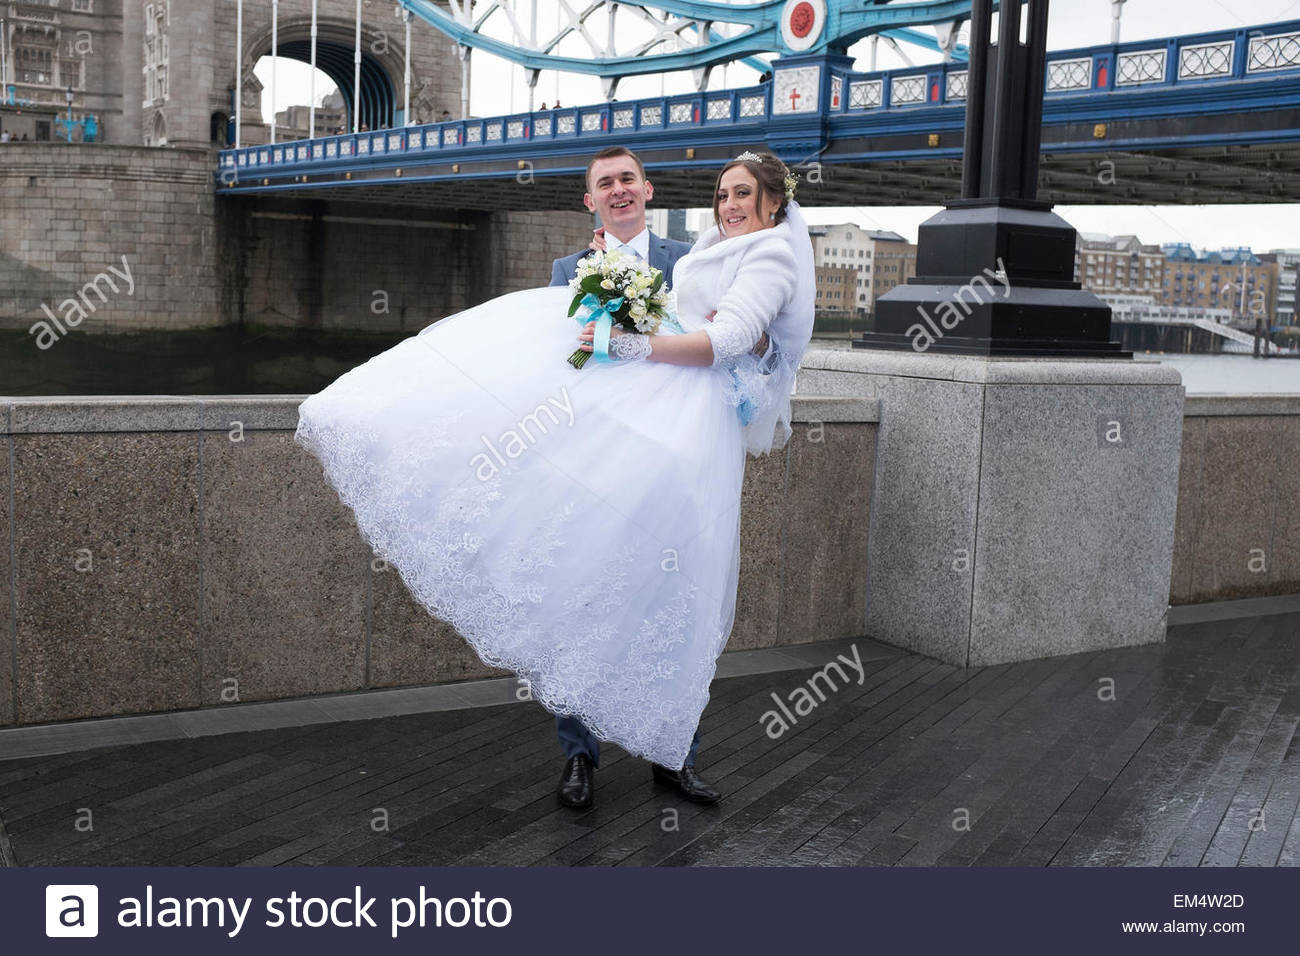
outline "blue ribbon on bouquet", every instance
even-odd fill
[[[593,345],[592,358],[598,362],[609,363],[615,361],[609,357],[608,348],[611,330],[614,319],[613,315],[623,304],[624,300],[622,296],[603,302],[595,293],[587,293],[579,303],[590,311],[584,318],[575,312],[575,318],[582,326],[594,319],[596,323]]]

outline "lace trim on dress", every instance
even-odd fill
[[[440,496],[429,519],[410,520],[409,500],[428,497],[419,476],[438,473],[446,463],[435,461],[461,415],[451,414],[409,430],[394,447],[392,435],[380,436],[372,424],[385,412],[340,378],[331,389],[328,409],[338,423],[335,427],[313,428],[310,414],[301,414],[293,439],[320,460],[327,483],[353,512],[358,529],[371,550],[394,567],[415,599],[432,614],[452,625],[487,665],[509,669],[526,681],[534,698],[554,713],[577,716],[597,738],[616,741],[630,752],[671,768],[682,767],[697,717],[707,702],[717,656],[728,636],[717,619],[708,623],[712,651],[691,662],[692,674],[677,675],[678,663],[665,651],[687,639],[685,631],[697,613],[697,586],[684,576],[672,599],[665,599],[639,626],[641,635],[614,664],[597,652],[627,632],[626,609],[652,575],[662,576],[658,545],[641,535],[625,545],[614,564],[592,569],[590,579],[563,599],[554,634],[538,635],[526,612],[549,598],[536,573],[552,565],[569,529],[581,526],[575,500],[558,510],[535,537],[515,548],[497,546],[495,566],[483,567],[478,553],[484,542],[477,530],[501,508],[513,506],[501,491],[502,481],[519,466],[513,462],[486,480],[472,475]],[[670,678],[682,683],[676,706],[638,707],[627,690],[638,689],[642,700],[655,698],[654,685]],[[668,737],[682,741],[680,748],[665,745]],[[538,657],[538,645],[555,649]]]

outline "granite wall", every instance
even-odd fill
[[[394,570],[372,560],[349,512],[326,484],[319,463],[292,440],[301,396],[202,398],[0,399],[3,446],[12,468],[0,470],[0,580],[6,584],[0,603],[0,724],[25,724],[469,679],[494,674],[456,634],[415,602]],[[732,648],[754,648],[858,635],[865,612],[866,500],[873,468],[876,404],[868,399],[797,399],[795,434],[784,450],[748,463],[742,502],[742,564]]]
[[[10,465],[0,476],[0,725],[26,724],[477,678],[494,674],[448,626],[432,618],[410,596],[394,571],[374,564],[348,511],[325,483],[319,464],[291,440],[300,396],[0,399],[0,438]],[[749,460],[743,488],[739,595],[730,649],[767,647],[862,635],[866,618],[867,540],[879,411],[875,398],[795,397],[795,436],[780,454]],[[1170,603],[1300,593],[1300,396],[1192,397],[1186,400]]]
[[[1188,396],[1185,407],[1170,604],[1184,604],[1226,599],[1300,593],[1300,396],[1206,396]]]

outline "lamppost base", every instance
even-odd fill
[[[1111,335],[1111,308],[1074,279],[1077,233],[1042,201],[986,198],[953,201],[918,228],[917,275],[882,295],[875,304],[874,329],[852,344],[856,347],[977,355],[1133,358]]]
[[[992,357],[1097,358],[1132,359],[1133,351],[1124,349],[1119,341],[1081,343],[1077,341],[1054,339],[945,337],[930,344],[917,347],[918,337],[892,333],[863,332],[859,338],[852,340],[851,346],[856,349],[880,349],[921,353],[936,353]]]

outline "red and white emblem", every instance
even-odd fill
[[[810,49],[816,44],[824,29],[826,20],[826,9],[825,0],[787,0],[782,12],[781,26],[783,39],[786,46],[793,51],[800,52]]]

